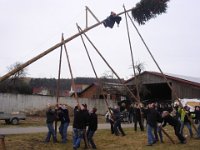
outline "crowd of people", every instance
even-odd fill
[[[97,149],[95,143],[93,139],[94,134],[97,129],[98,125],[98,121],[96,111],[98,110],[94,107],[90,112],[87,108],[87,104],[80,104],[82,105],[77,105],[74,109],[73,114],[74,112],[73,125],[73,139],[72,141],[73,145],[73,149],[76,150],[80,147],[81,140],[83,139],[85,145],[85,149],[86,149],[90,147],[93,149]],[[45,139],[45,143],[51,142],[50,141],[51,137],[53,138],[53,142],[56,143],[58,142],[56,132],[54,128],[54,122],[60,122],[59,129],[59,133],[61,137],[61,143],[67,143],[67,132],[70,121],[69,112],[65,104],[61,105],[61,104],[55,107],[48,105],[48,108],[46,112],[46,122],[48,130],[48,131],[47,135]]]
[[[129,123],[134,123],[134,130],[137,131],[138,127],[137,129],[138,123],[141,131],[144,131],[145,127],[146,128],[147,136],[147,146],[151,146],[157,142],[159,141],[163,144],[163,136],[162,132],[167,123],[168,124],[170,125],[174,128],[174,132],[181,144],[185,144],[187,135],[184,135],[183,130],[185,126],[187,127],[191,138],[193,138],[194,134],[192,128],[192,124],[194,121],[197,127],[197,134],[195,137],[196,139],[200,139],[200,106],[196,106],[194,112],[190,112],[190,108],[187,106],[181,107],[178,102],[173,106],[169,104],[150,103],[144,107],[144,105],[140,103],[134,103],[136,104],[131,104],[128,108],[121,108],[121,118],[125,117],[129,119],[121,119],[121,121],[128,120]],[[114,122],[111,116],[109,110],[105,116],[108,123],[109,122],[110,122],[111,128],[111,132],[112,134],[116,132],[114,129],[115,120]],[[121,130],[121,124],[118,130]],[[112,114],[114,114],[113,109],[110,110],[112,110]],[[122,132],[122,136],[123,134],[125,132]],[[126,106],[122,105],[122,107]],[[117,135],[119,134],[114,134]]]
[[[120,109],[120,106],[116,106],[113,108],[109,107],[107,112],[105,116],[106,117],[106,121],[110,123],[110,129],[112,134],[116,136],[124,136],[126,135],[121,125],[121,124],[125,117],[127,117],[129,123],[134,123],[134,130],[136,133],[138,129],[137,124],[139,124],[140,129],[142,132],[146,129],[147,137],[147,146],[151,146],[160,141],[162,143],[164,142],[163,137],[164,129],[167,123],[172,126],[174,130],[174,133],[177,137],[181,144],[186,144],[186,137],[183,132],[184,126],[187,127],[191,138],[200,139],[200,106],[196,106],[194,112],[190,112],[190,108],[187,106],[183,107],[176,103],[172,108],[172,105],[166,104],[164,105],[156,103],[150,103],[144,107],[144,105],[140,103],[130,104],[130,106],[128,109]],[[97,147],[94,141],[93,137],[98,127],[98,120],[96,112],[98,109],[94,108],[90,111],[89,111],[86,104],[78,104],[73,111],[74,116],[73,121],[73,149],[77,150],[80,146],[81,141],[85,141],[84,142],[85,149],[89,148],[96,149]],[[55,108],[49,105],[46,114],[47,119],[46,120],[48,131],[45,141],[47,143],[50,141],[51,135],[54,143],[58,142],[55,131],[54,126],[54,121],[59,121],[59,131],[61,138],[61,143],[67,143],[67,132],[70,121],[68,109],[67,110],[66,105],[59,105]],[[192,129],[192,125],[193,121],[197,124],[197,134],[195,135]],[[126,112],[126,116],[124,116],[124,112]]]

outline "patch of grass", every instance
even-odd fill
[[[139,131],[135,132],[133,128],[127,128],[123,130],[125,130],[126,136],[122,137],[123,136],[117,136],[111,135],[110,130],[98,130],[94,136],[94,140],[99,150],[153,150],[151,149],[158,150],[175,150],[179,149],[184,150],[195,150],[199,149],[200,145],[200,140],[193,139],[189,139],[187,140],[187,144],[172,144],[167,137],[164,136],[164,143],[159,143],[159,142],[154,145],[150,147],[146,146],[147,141],[146,132],[143,132]],[[56,143],[55,145],[51,140],[51,142],[47,144],[43,142],[45,138],[46,134],[42,133],[38,134],[13,135],[6,136],[5,141],[7,150],[61,150],[72,150],[72,132],[68,132],[68,143],[66,144]],[[168,127],[166,131],[172,136],[176,143],[178,143],[179,142],[175,136],[173,130],[173,129]],[[84,145],[83,140],[79,149],[82,150],[84,149]],[[58,140],[61,141],[60,139],[60,135],[58,133]]]

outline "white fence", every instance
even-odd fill
[[[31,95],[13,94],[6,94],[0,93],[0,111],[6,112],[8,113],[12,112],[16,112],[20,111],[29,113],[30,112],[34,112],[38,111],[43,110],[46,108],[48,103],[52,104],[56,104],[56,97],[46,96]],[[98,111],[97,112],[98,114],[102,114],[103,116],[107,110],[105,103],[106,102],[102,99],[79,99],[80,104],[86,103],[88,105],[88,109],[90,109],[94,107],[96,107]],[[63,97],[59,98],[59,103],[66,104],[72,107],[73,108],[77,103],[75,99],[73,98],[66,97]],[[115,101],[111,100],[108,100],[109,106],[112,107],[115,105],[116,105]]]

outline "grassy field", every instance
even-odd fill
[[[128,128],[124,129],[126,134],[124,137],[111,135],[110,130],[98,130],[95,135],[94,139],[97,146],[97,149],[102,150],[153,150],[151,149],[158,150],[191,150],[196,150],[200,149],[200,140],[192,139],[187,139],[187,144],[178,144],[178,140],[177,139],[174,135],[172,128],[168,127],[166,130],[173,138],[177,144],[172,144],[165,136],[164,139],[164,143],[159,143],[159,142],[152,146],[146,146],[147,140],[146,136],[146,132],[137,131],[136,133],[133,129],[134,128]],[[6,136],[5,141],[7,150],[72,150],[72,134],[71,131],[68,135],[68,143],[66,144],[57,143],[55,144],[51,142],[47,144],[43,142],[45,137],[45,133],[36,134],[14,135],[10,135]],[[80,150],[84,150],[84,145],[82,141],[81,145]],[[60,142],[60,137],[58,133],[58,139]]]

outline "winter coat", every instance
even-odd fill
[[[174,127],[179,126],[180,126],[180,122],[175,118],[169,115],[168,115],[163,118],[164,124],[162,125],[163,127],[166,126],[167,123],[170,125]]]
[[[73,128],[80,129],[84,129],[85,127],[85,121],[84,114],[83,110],[76,109],[75,108],[74,113]]]
[[[96,131],[98,126],[98,122],[97,115],[96,113],[91,113],[89,116],[89,124],[88,129],[92,131]]]
[[[62,124],[67,122],[70,123],[70,121],[69,114],[67,109],[61,109],[58,115],[59,116],[59,120],[60,120]]]
[[[46,123],[48,124],[49,123],[53,123],[56,119],[56,115],[54,110],[50,108],[49,108],[46,113]]]

